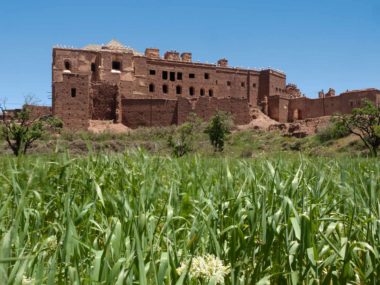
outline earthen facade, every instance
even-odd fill
[[[203,119],[208,119],[218,110],[231,112],[237,124],[247,124],[251,119],[249,109],[254,106],[278,121],[284,122],[327,115],[336,112],[349,112],[364,97],[379,103],[380,92],[376,89],[347,93],[336,96],[332,90],[318,99],[309,99],[303,96],[295,84],[286,85],[286,75],[282,72],[271,69],[260,70],[229,67],[226,59],[221,59],[215,64],[209,64],[193,62],[191,52],[180,53],[175,51],[166,52],[162,58],[157,48],[149,48],[142,54],[115,41],[112,41],[106,45],[93,45],[80,49],[58,47],[53,49],[52,79],[53,95],[52,109],[54,114],[62,119],[66,127],[73,129],[87,129],[91,120],[112,120],[132,128],[143,126],[164,126],[172,124],[179,124],[185,121],[190,113],[195,113]]]

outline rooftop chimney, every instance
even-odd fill
[[[166,53],[165,51],[164,58],[164,59],[168,60],[172,60],[179,61],[180,59],[179,53],[176,51],[167,51]]]
[[[181,57],[182,61],[187,62],[192,62],[192,53],[188,52],[185,52],[181,54]]]
[[[228,60],[224,58],[219,60],[218,59],[217,65],[223,67],[227,67],[228,65]]]
[[[157,48],[146,48],[145,52],[145,56],[149,58],[160,58],[159,49]]]

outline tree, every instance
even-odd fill
[[[218,111],[212,118],[207,127],[205,131],[209,136],[210,142],[214,148],[214,151],[219,151],[219,152],[223,151],[224,147],[224,144],[226,137],[230,132],[230,130],[232,126],[232,121],[228,113]]]
[[[354,109],[350,115],[342,115],[337,117],[337,123],[340,124],[349,130],[349,132],[359,137],[363,142],[370,152],[371,155],[375,157],[377,156],[377,150],[380,145],[380,108],[376,106],[370,101],[366,99],[367,100],[363,100],[363,107]]]
[[[0,135],[7,143],[14,155],[18,156],[22,154],[26,154],[27,151],[36,140],[40,139],[48,128],[56,129],[62,127],[62,122],[56,118],[50,117],[38,117],[32,118],[30,110],[25,103],[21,110],[16,110],[11,113],[7,111],[4,104],[0,106],[0,108],[2,115],[2,123],[0,123]]]
[[[181,157],[191,151],[194,138],[194,125],[190,122],[186,122],[178,127],[174,132],[174,133],[169,136],[168,143],[169,147],[173,149],[172,150],[173,155],[177,157]]]

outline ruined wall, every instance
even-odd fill
[[[30,112],[30,118],[32,119],[36,119],[41,117],[46,116],[52,115],[52,108],[47,106],[30,105],[26,105],[23,107],[26,107]]]
[[[280,122],[288,122],[289,102],[289,98],[278,95],[275,95],[273,96],[268,97],[268,116],[273,119]]]
[[[127,126],[131,128],[136,128],[142,126],[166,126],[177,123],[177,100],[155,99],[122,99],[122,123]]]
[[[116,110],[118,109],[117,102],[118,89],[117,85],[113,85],[105,83],[95,83],[97,84],[92,84],[91,88],[92,92],[92,104],[90,110],[90,114],[92,114],[92,120],[111,120],[116,121]]]
[[[233,115],[233,119],[236,124],[247,124],[250,120],[249,108],[246,100],[240,99],[234,99],[200,98],[195,103],[185,98],[179,98],[178,100],[164,99],[122,99],[123,117],[123,124],[134,129],[140,126],[168,126],[174,124],[181,124],[185,122],[190,114],[190,113],[194,113],[204,120],[209,120],[218,110],[228,112]]]
[[[76,130],[81,129],[87,129],[90,117],[89,106],[89,76],[76,74],[63,74],[63,82],[56,82],[54,88],[54,99],[53,114],[63,120],[64,127]]]
[[[329,116],[333,115],[337,113],[346,114],[351,113],[354,108],[358,108],[362,106],[362,100],[367,99],[377,104],[379,103],[377,97],[379,96],[380,92],[376,90],[363,90],[361,91],[352,91],[343,93],[338,96],[324,97],[316,99],[312,99],[304,97],[289,100],[289,110],[288,121],[293,121],[299,119],[313,118],[325,116]]]

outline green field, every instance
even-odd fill
[[[227,268],[224,280],[225,284],[349,284],[378,284],[380,269],[379,251],[380,247],[380,162],[375,159],[353,158],[311,158],[288,154],[257,159],[240,159],[217,157],[201,157],[196,155],[175,159],[165,156],[156,156],[143,151],[112,155],[92,154],[85,157],[75,157],[64,154],[15,158],[3,156],[0,162],[0,284],[215,284],[215,278],[198,278],[192,269],[196,259],[210,254],[220,259]],[[182,264],[185,270],[177,271]]]

